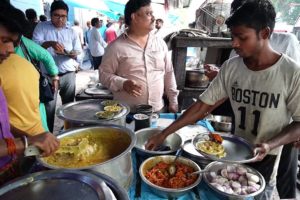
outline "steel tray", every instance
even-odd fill
[[[107,89],[100,89],[96,87],[90,87],[92,88],[87,88],[83,91],[87,94],[92,95],[107,95],[112,93]]]
[[[36,200],[40,199],[47,200],[57,199],[72,200],[111,200],[115,199],[114,195],[110,189],[102,179],[97,176],[87,172],[71,170],[49,170],[51,171],[40,172],[28,175],[20,178],[14,181],[9,183],[5,186],[0,189],[0,199],[6,200],[23,199],[27,199]]]
[[[100,121],[107,121],[112,120],[110,119],[99,119],[99,118],[95,116],[96,112],[103,111],[104,107],[101,103],[101,102],[106,100],[92,99],[91,100],[87,100],[79,101],[67,104],[64,105],[57,109],[56,113],[58,117],[59,118],[74,123],[93,123],[97,124]],[[121,112],[116,115],[112,118],[113,119],[119,119],[127,115],[130,111],[130,110],[129,106],[122,103],[118,104],[123,107],[122,108]]]
[[[222,158],[220,158],[214,155],[209,154],[198,149],[197,150],[196,144],[199,140],[200,141],[208,140],[208,134],[199,134],[194,137],[192,142],[195,149],[201,154],[211,159],[211,160],[223,162],[238,163],[246,163],[253,162],[255,159],[254,150],[254,146],[249,143],[249,142],[242,138],[231,134],[227,134],[217,133],[222,136],[223,140],[222,144],[225,148],[226,156]]]

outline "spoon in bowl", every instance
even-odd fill
[[[182,150],[182,147],[180,147],[177,151],[175,156],[176,156],[172,163],[169,165],[168,170],[169,175],[174,176],[176,172],[176,161],[181,154]]]
[[[198,170],[200,171],[196,171],[191,173],[187,173],[188,178],[189,177],[193,175],[205,173],[210,171],[206,170]]]

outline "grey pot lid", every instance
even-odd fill
[[[5,186],[0,189],[0,200],[14,200],[18,199],[39,200],[101,200],[111,200],[116,199],[114,195],[110,189],[106,184],[100,177],[90,173],[82,171],[72,170],[52,170],[30,174],[26,176],[9,183]]]
[[[80,123],[95,124],[100,123],[104,121],[108,121],[117,120],[127,115],[130,111],[130,110],[129,106],[124,104],[120,102],[119,104],[122,108],[121,112],[116,115],[111,119],[100,119],[95,116],[96,112],[103,111],[104,107],[101,103],[101,102],[106,100],[94,99],[90,99],[92,100],[84,100],[66,104],[57,109],[56,113],[59,118],[71,122],[76,123]]]

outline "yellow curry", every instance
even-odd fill
[[[117,156],[126,150],[130,144],[131,140],[129,136],[120,131],[108,129],[100,133],[92,130],[88,130],[81,133],[76,134],[64,137],[60,139],[60,148],[52,155],[43,159],[47,164],[58,167],[69,168],[79,168],[101,163],[106,161]]]
[[[208,154],[215,155],[220,158],[225,157],[226,155],[225,149],[224,146],[216,142],[212,141],[200,141],[202,142],[197,142],[196,145],[197,149]]]

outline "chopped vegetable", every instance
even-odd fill
[[[158,186],[164,187],[167,188],[181,188],[186,187],[194,183],[199,175],[193,175],[189,176],[189,174],[195,171],[192,167],[186,165],[178,162],[175,163],[176,167],[176,172],[174,176],[171,176],[168,172],[168,168],[170,164],[163,162],[159,162],[152,168],[146,172],[145,177],[152,183]]]
[[[119,102],[115,100],[104,100],[106,101],[102,101],[101,104],[104,106],[114,106],[119,104]]]
[[[209,135],[212,141],[222,144],[223,140],[223,139],[219,134],[211,133]]]
[[[104,109],[105,111],[116,112],[120,112],[122,109],[122,107],[117,105],[113,105],[111,106],[105,106]]]

